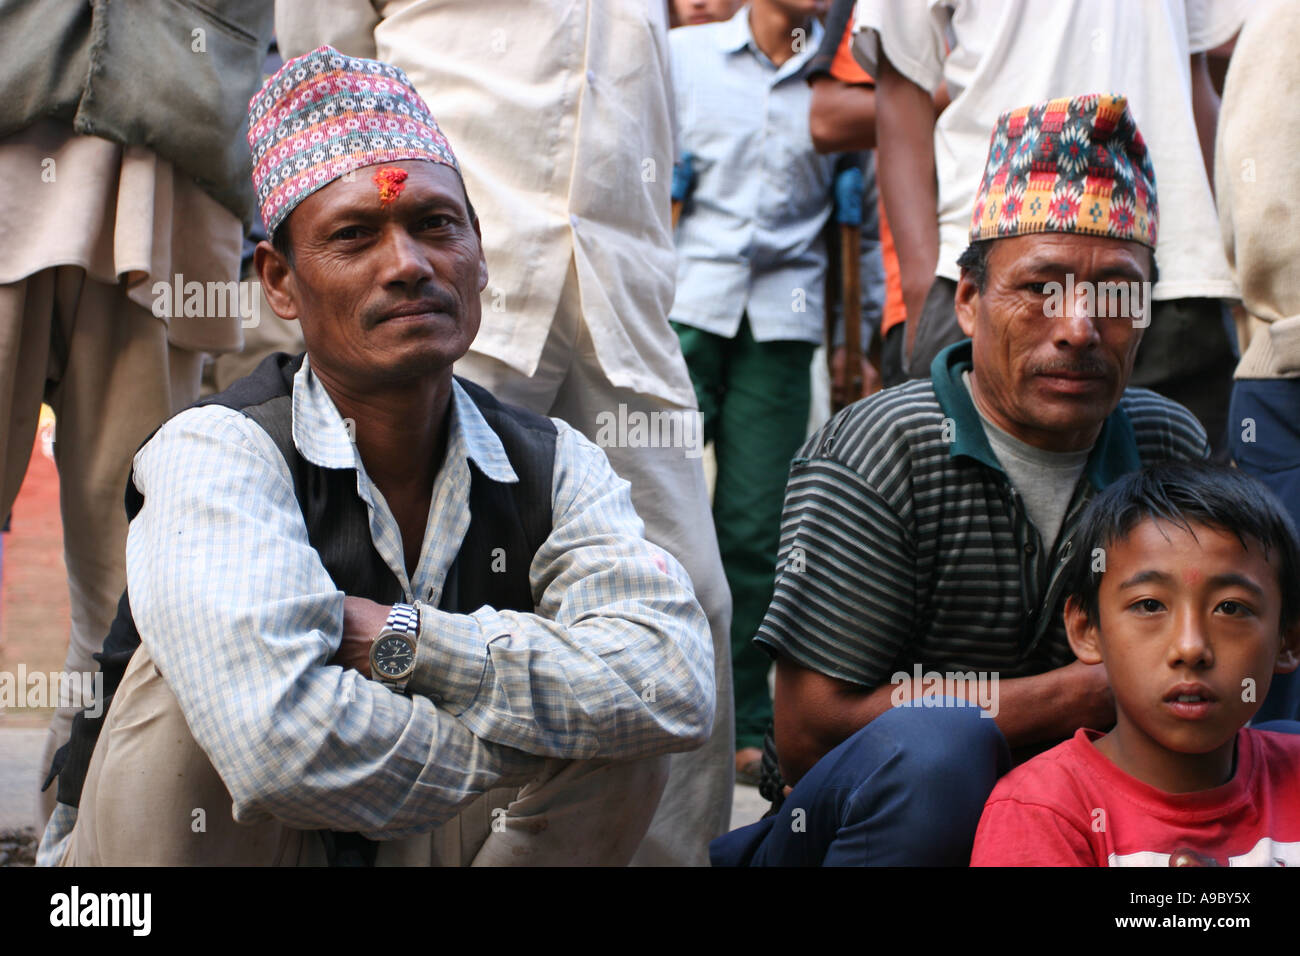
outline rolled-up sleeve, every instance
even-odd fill
[[[1195,54],[1211,50],[1227,42],[1240,30],[1251,7],[1248,0],[1185,0],[1184,4],[1188,30],[1189,53]]]
[[[423,608],[419,651],[410,689],[439,701],[479,738],[534,754],[571,759],[640,757],[689,749],[708,740],[716,710],[712,647],[707,622],[684,569],[671,555],[643,538],[643,526],[631,503],[628,483],[615,474],[602,450],[559,421],[553,482],[553,528],[529,567],[533,594],[540,596],[535,614],[483,608],[466,615]]]
[[[467,802],[494,786],[521,784],[541,770],[542,759],[481,739],[463,722],[425,698],[399,695],[353,671],[328,663],[342,640],[343,598],[311,546],[286,465],[268,435],[238,412],[212,405],[184,412],[166,424],[135,457],[135,481],[145,501],[129,528],[127,548],[128,590],[141,638],[176,697],[193,734],[232,795],[235,820],[251,823],[271,816],[292,827],[350,830],[385,839],[415,834],[451,819]]]

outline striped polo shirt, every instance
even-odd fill
[[[946,348],[933,362],[931,379],[894,387],[844,409],[808,441],[793,461],[785,501],[774,596],[755,640],[761,647],[819,672],[872,689],[887,683],[897,670],[988,671],[1010,679],[1037,674],[1073,662],[1063,623],[1063,572],[1083,509],[1094,494],[1127,472],[1159,461],[1204,459],[1209,451],[1203,428],[1184,407],[1143,388],[1128,388],[1102,428],[1073,494],[1054,548],[1048,553],[1020,497],[996,458],[961,375],[973,365],[969,340]]]

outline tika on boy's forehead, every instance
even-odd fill
[[[380,204],[386,205],[396,200],[404,188],[404,183],[408,176],[407,171],[397,167],[385,166],[378,169],[371,178],[378,188]]]

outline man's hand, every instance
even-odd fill
[[[1104,663],[1090,664],[1077,660],[1061,669],[1061,674],[1075,689],[1077,703],[1074,712],[1081,726],[1107,731],[1115,725],[1116,719],[1115,701]]]
[[[370,647],[382,630],[392,609],[392,605],[383,605],[361,597],[345,596],[343,637],[339,649],[330,662],[357,671],[367,678],[371,678],[370,661]]]
[[[809,128],[815,151],[821,154],[876,149],[876,111],[875,90],[872,85],[850,84],[826,75],[820,75],[811,82],[812,89],[809,122]]]
[[[837,410],[879,391],[882,383],[879,374],[874,366],[865,355],[861,356],[860,381],[856,389],[850,380],[852,369],[850,364],[846,362],[846,349],[842,345],[833,351],[830,363],[831,399],[833,410]]]

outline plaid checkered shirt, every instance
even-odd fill
[[[545,759],[638,758],[700,746],[711,732],[715,695],[710,633],[686,572],[671,555],[645,540],[628,491],[599,448],[558,419],[552,494],[553,529],[528,570],[537,613],[482,609],[454,615],[423,604],[415,671],[405,696],[329,662],[341,644],[344,601],[312,546],[284,459],[264,430],[237,410],[212,405],[185,411],[168,422],[134,458],[135,480],[146,502],[130,526],[127,547],[128,586],[140,637],[173,691],[194,736],[229,789],[237,821],[254,822],[271,817],[297,828],[332,828],[390,840],[428,831],[493,786],[523,784],[539,771]],[[292,385],[293,438],[300,455],[323,468],[356,468],[358,493],[368,506],[373,543],[402,586],[406,601],[436,602],[469,525],[470,460],[494,481],[518,481],[499,439],[458,384],[453,385],[445,460],[437,476],[416,573],[408,579],[398,524],[367,472],[341,416],[305,360]],[[56,861],[75,821],[75,809],[59,805],[42,842],[41,861]]]

